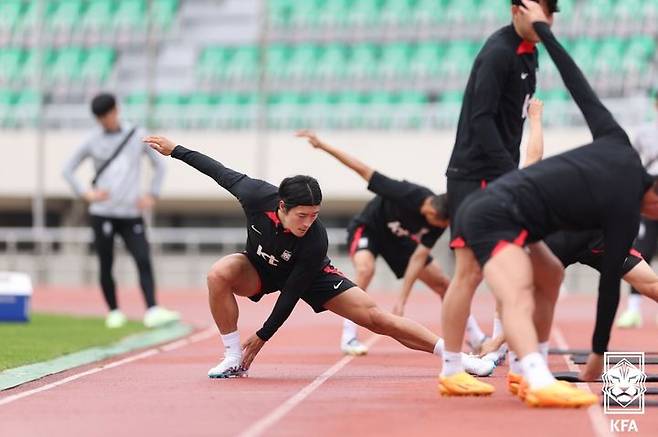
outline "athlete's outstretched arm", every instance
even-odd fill
[[[616,132],[625,134],[623,130],[615,120],[611,114],[598,98],[580,69],[568,53],[560,44],[551,31],[544,13],[539,4],[528,0],[522,0],[524,6],[520,8],[521,14],[528,14],[535,30],[560,73],[564,83],[584,116],[594,139],[604,135]]]
[[[402,316],[408,299],[414,284],[421,272],[425,267],[427,263],[427,258],[430,254],[431,248],[426,247],[419,242],[409,261],[404,274],[402,288],[398,298],[398,302],[395,306],[393,312],[395,315]]]
[[[528,109],[529,131],[529,135],[525,161],[523,167],[526,167],[535,163],[541,160],[543,156],[544,145],[543,140],[543,127],[542,123],[543,103],[541,100],[535,98],[530,101]]]
[[[341,150],[322,141],[318,138],[314,132],[307,130],[304,130],[297,132],[296,136],[302,138],[306,138],[311,145],[315,148],[322,150],[326,152],[335,158],[340,162],[357,173],[367,182],[369,182],[374,172],[374,170],[363,162]]]
[[[251,178],[244,174],[231,169],[217,161],[199,152],[187,149],[162,136],[147,136],[142,140],[152,148],[163,155],[172,157],[182,161],[210,177],[237,198],[246,210],[258,208],[262,198],[277,192],[275,187],[264,181]]]

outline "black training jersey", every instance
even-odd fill
[[[259,272],[264,272],[277,283],[281,292],[271,314],[257,334],[262,340],[268,340],[289,316],[300,297],[306,292],[313,281],[331,261],[327,258],[328,240],[326,230],[320,221],[316,220],[303,237],[298,237],[284,229],[276,213],[279,201],[278,191],[276,187],[264,181],[252,178],[228,168],[211,158],[198,152],[189,150],[179,145],[173,150],[172,157],[183,161],[210,177],[236,197],[240,201],[247,219],[247,241],[245,250],[248,258]]]
[[[494,33],[485,43],[475,60],[467,83],[460,115],[455,143],[446,174],[447,178],[490,181],[518,167],[519,161],[519,149],[529,101],[536,89],[536,72],[538,68],[538,60],[536,48],[519,37],[511,24]]]
[[[592,143],[546,159],[524,169],[511,172],[490,184],[487,190],[501,195],[501,199],[509,202],[515,214],[534,240],[541,239],[558,230],[602,230],[605,252],[602,263],[593,351],[603,353],[607,348],[611,326],[619,303],[619,289],[622,266],[638,230],[642,197],[654,182],[644,169],[638,154],[632,147],[626,134],[599,100],[572,59],[557,41],[545,23],[535,23],[534,27],[561,74],[565,84],[582,112],[594,139]]]
[[[419,210],[427,197],[435,195],[432,191],[425,187],[406,181],[400,181],[389,178],[375,171],[369,182],[368,189],[377,194],[354,220],[379,233],[390,233],[397,237],[410,237],[428,248],[432,248],[446,228],[431,226]]]

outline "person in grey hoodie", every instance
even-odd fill
[[[143,323],[150,328],[179,320],[179,313],[157,306],[155,296],[155,286],[150,253],[142,212],[154,206],[162,185],[165,169],[157,153],[141,141],[145,133],[141,128],[120,123],[116,99],[112,94],[103,93],[96,96],[91,103],[91,110],[99,124],[99,129],[95,130],[79,147],[64,166],[63,175],[77,195],[88,202],[91,226],[94,233],[94,245],[100,262],[100,283],[109,311],[105,321],[108,328],[118,328],[126,323],[126,316],[119,310],[116,294],[116,285],[112,273],[115,233],[120,235],[138,267],[140,282],[147,308]],[[148,194],[142,195],[140,187],[141,173],[141,159],[144,154],[148,157],[155,173]],[[75,170],[88,158],[92,159],[96,174],[90,188],[75,177]]]

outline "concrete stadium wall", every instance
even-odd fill
[[[180,131],[176,132],[157,132],[191,148],[204,152],[233,168],[278,184],[283,177],[300,173],[311,174],[319,179],[327,200],[365,200],[371,197],[361,180],[353,173],[322,152],[317,151],[291,133],[270,135],[265,150],[259,149],[257,134],[252,132],[240,133]],[[445,172],[454,141],[454,131],[427,132],[320,132],[327,141],[343,148],[372,166],[393,177],[404,178],[423,184],[437,191],[445,190]],[[13,199],[31,198],[36,190],[37,135],[35,131],[7,131],[0,131],[0,142],[3,146],[4,155],[0,162],[0,205]],[[231,196],[201,174],[171,159],[166,159],[167,175],[162,194],[162,200],[194,200],[207,201],[228,200]],[[61,170],[65,162],[87,133],[83,131],[52,131],[45,134],[45,195],[49,198],[67,198],[73,195],[61,175]],[[582,129],[548,130],[545,135],[545,155],[551,155],[590,141],[589,131]],[[91,164],[87,163],[79,169],[78,176],[81,180],[90,180],[92,176]],[[260,171],[259,162],[264,163]]]

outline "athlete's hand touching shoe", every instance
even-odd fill
[[[99,190],[93,189],[84,193],[83,198],[89,203],[104,201],[109,198],[109,193],[104,190]]]
[[[580,380],[589,382],[594,381],[600,380],[603,372],[604,356],[594,353],[590,353],[587,362],[585,366],[581,371],[579,377]]]
[[[164,137],[158,136],[147,136],[142,139],[142,141],[161,154],[166,156],[170,156],[176,146],[176,144],[170,140]]]
[[[502,345],[505,341],[505,337],[502,335],[494,338],[488,338],[483,342],[479,352],[479,356],[482,357],[490,353],[496,352]]]
[[[242,368],[248,370],[252,362],[262,347],[264,346],[265,342],[261,339],[254,333],[242,346],[243,353]]]
[[[317,137],[315,133],[309,130],[301,130],[296,133],[296,137],[302,138],[306,138],[311,145],[315,148],[319,148],[322,149],[324,145],[324,143]]]

